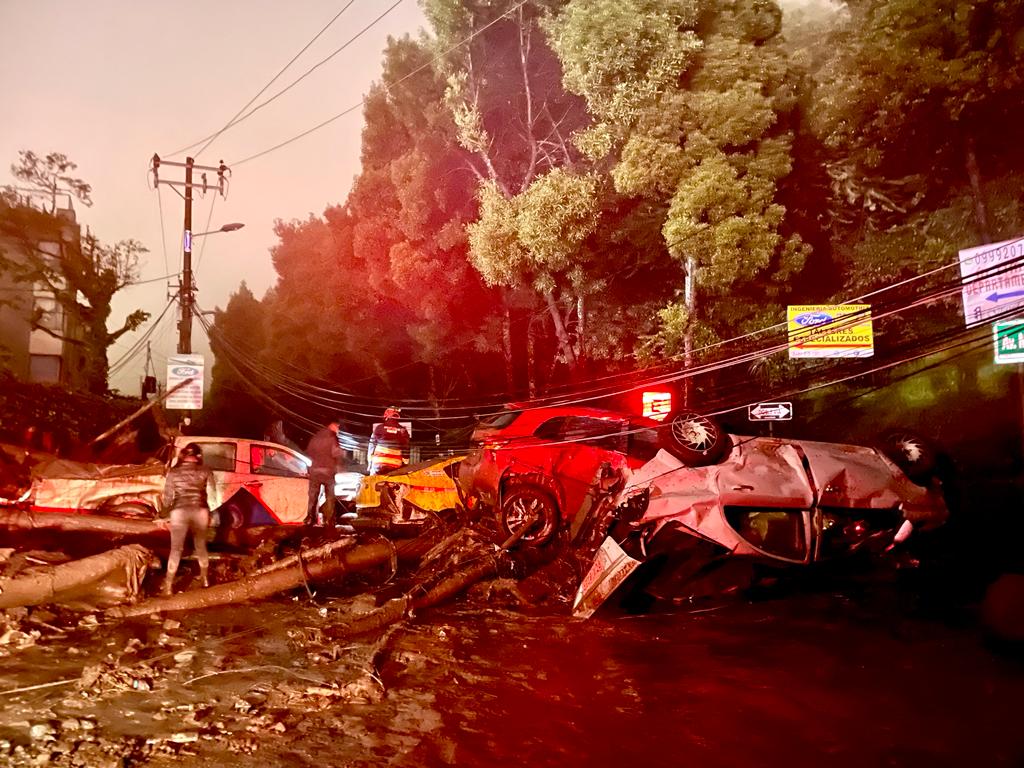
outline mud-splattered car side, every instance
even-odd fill
[[[862,446],[732,435],[732,447],[724,461],[710,466],[690,467],[664,450],[631,475],[616,501],[621,516],[612,534],[624,553],[638,563],[654,561],[675,573],[674,586],[678,589],[732,557],[776,566],[799,566],[846,556],[861,550],[884,550],[897,536],[905,537],[910,529],[931,528],[942,524],[949,517],[940,482],[933,477],[912,479],[879,449]],[[618,578],[625,569],[620,556],[607,557],[603,567],[600,556],[594,567]],[[582,589],[577,596],[577,610],[593,610],[595,598]],[[585,586],[600,593],[601,573],[589,574]]]

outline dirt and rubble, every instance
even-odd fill
[[[414,538],[390,538],[374,531],[354,535],[315,529],[265,537],[256,548],[214,559],[214,586],[200,590],[186,574],[177,595],[154,596],[161,561],[137,542],[90,555],[75,525],[65,531],[48,523],[7,529],[9,542],[20,534],[37,546],[49,536],[52,550],[10,547],[0,552],[0,599],[8,609],[0,613],[3,715],[0,719],[0,756],[11,765],[88,766],[158,764],[160,759],[192,755],[207,741],[221,754],[252,754],[267,740],[300,739],[309,726],[304,713],[345,705],[377,704],[387,692],[374,665],[396,631],[406,631],[420,613],[485,581],[492,582],[478,592],[487,602],[525,604],[558,592],[564,604],[572,591],[546,586],[527,599],[518,578],[528,574],[525,566],[507,554],[518,537],[496,544],[492,532],[438,522]],[[59,544],[73,537],[81,558],[73,560]],[[529,568],[534,584],[549,580],[535,562]]]
[[[333,600],[318,604],[300,600],[174,619],[155,615],[136,621],[110,622],[93,613],[77,618],[64,613],[24,609],[7,611],[2,638],[4,714],[0,726],[0,754],[13,765],[97,766],[138,764],[164,756],[195,755],[199,742],[211,742],[220,753],[250,754],[268,740],[300,738],[305,729],[303,713],[339,704],[372,704],[380,701],[386,692],[374,665],[376,657],[387,644],[395,628],[358,640],[331,640],[331,628],[373,607],[369,601]]]

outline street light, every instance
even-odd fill
[[[177,350],[179,354],[190,354],[192,350],[191,345],[192,314],[194,306],[194,288],[191,259],[192,241],[197,237],[220,232],[231,232],[242,228],[245,224],[239,223],[229,223],[216,230],[200,233],[190,233],[189,229],[191,222],[191,205],[186,207],[186,227],[184,241],[184,251],[182,279],[179,302],[181,310],[181,316],[179,324],[179,340]],[[191,183],[190,173],[187,183]]]
[[[192,233],[191,238],[222,232],[229,232],[236,231],[244,227],[244,223],[235,222],[225,224],[218,229],[200,233]]]

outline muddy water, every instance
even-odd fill
[[[0,702],[0,737],[12,745],[0,764],[21,765],[48,753],[56,765],[122,765],[467,766],[852,766],[1024,766],[1024,729],[1019,728],[1024,672],[1019,658],[989,649],[969,620],[915,616],[898,596],[890,593],[821,592],[711,605],[700,611],[634,617],[610,615],[588,622],[462,605],[420,617],[379,640],[332,642],[323,632],[340,618],[342,601],[284,601],[181,618],[181,626],[163,619],[77,628],[0,659],[0,688],[79,678],[84,667],[103,666],[99,679],[6,696]],[[53,726],[56,736],[31,739],[29,729],[40,724]]]

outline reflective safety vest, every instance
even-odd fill
[[[399,424],[390,424],[386,422],[376,426],[371,437],[369,462],[371,473],[400,467],[406,464],[403,453],[409,444],[409,436],[407,430]]]

